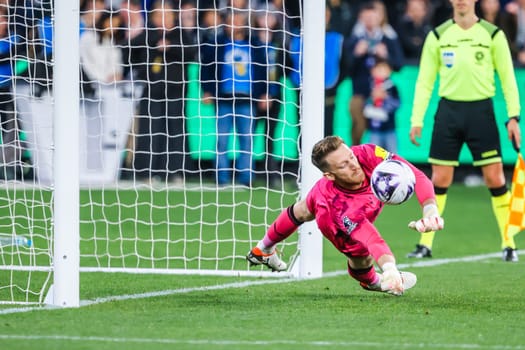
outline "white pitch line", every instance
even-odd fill
[[[152,338],[130,338],[83,336],[47,335],[30,335],[0,334],[0,339],[13,340],[32,340],[37,341],[42,340],[75,341],[84,343],[91,342],[141,344],[175,344],[221,346],[227,345],[232,346],[260,347],[277,346],[313,346],[322,348],[355,347],[373,347],[381,349],[389,348],[390,349],[453,349],[508,350],[525,350],[525,345],[518,345],[514,346],[506,345],[457,344],[435,343],[408,343],[376,342],[342,341],[307,341],[285,340],[216,340],[194,339]]]
[[[501,256],[500,252],[496,253],[493,253],[478,255],[455,258],[434,259],[424,260],[419,260],[413,263],[401,264],[397,265],[398,269],[412,268],[423,267],[430,267],[460,262],[471,262],[478,261]],[[343,275],[349,273],[345,270],[323,273],[323,277],[330,277],[339,275]]]
[[[192,287],[135,294],[131,294],[98,298],[91,300],[80,301],[80,306],[86,306],[105,303],[114,301],[118,301],[150,298],[155,297],[206,291],[219,290],[234,288],[242,288],[252,286],[270,284],[289,283],[299,281],[303,281],[306,279],[290,278],[285,279],[275,279],[253,280],[241,282],[229,283],[218,285],[208,286]],[[462,257],[458,258],[440,259],[425,260],[407,264],[398,264],[399,269],[435,266],[459,262],[469,262],[483,260],[490,258],[499,257],[501,253],[486,254]],[[38,310],[52,310],[61,309],[60,307],[48,305],[43,306],[37,306],[17,308],[12,308],[0,310],[0,315],[6,314],[21,313]],[[332,277],[347,274],[346,270],[323,273],[322,278]]]

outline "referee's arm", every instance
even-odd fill
[[[411,127],[423,127],[424,117],[427,110],[439,69],[440,64],[439,43],[435,35],[431,30],[427,35],[422,51],[419,68],[419,71],[416,83],[411,118]]]
[[[503,31],[499,30],[494,37],[494,41],[492,57],[493,57],[494,63],[493,63],[500,80],[502,89],[506,104],[508,115],[510,117],[520,116],[520,106],[519,95],[512,58],[506,37]]]
[[[510,118],[507,124],[507,129],[508,139],[513,143],[513,147],[519,152],[521,141],[521,132],[518,119],[512,117],[520,117],[520,107],[519,92],[516,81],[514,68],[511,54],[505,34],[501,30],[494,36],[493,56],[495,69],[500,79],[502,89],[507,109],[508,117]]]

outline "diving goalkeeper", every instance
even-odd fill
[[[254,265],[265,265],[276,272],[286,270],[287,266],[276,253],[275,248],[276,244],[286,239],[303,223],[315,219],[322,234],[342,253],[347,257],[348,273],[366,290],[384,292],[395,295],[402,295],[405,290],[414,286],[416,282],[416,276],[408,272],[401,272],[397,269],[395,258],[389,247],[373,224],[384,206],[373,194],[370,188],[370,177],[374,168],[388,157],[404,162],[413,170],[416,178],[415,192],[423,210],[423,218],[408,225],[422,232],[440,230],[445,223],[438,213],[432,184],[425,174],[399,156],[390,153],[376,145],[366,144],[348,147],[339,136],[328,136],[317,143],[312,149],[312,162],[323,174],[305,198],[285,209],[270,226],[264,237],[247,255],[247,260]],[[378,273],[374,268],[375,261],[382,271]]]

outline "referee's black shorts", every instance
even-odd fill
[[[436,112],[429,157],[429,164],[459,166],[458,160],[462,145],[466,143],[473,157],[473,165],[478,166],[501,162],[501,150],[499,134],[495,118],[493,104],[491,99],[467,102],[459,101],[453,101],[441,98]]]

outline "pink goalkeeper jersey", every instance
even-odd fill
[[[369,254],[367,242],[374,236],[380,235],[373,224],[384,205],[373,194],[370,188],[370,177],[374,168],[388,156],[406,163],[410,166],[416,176],[416,185],[415,189],[419,202],[423,203],[426,199],[434,197],[433,187],[426,175],[399,156],[393,155],[378,146],[370,144],[364,144],[351,147],[365,174],[365,180],[361,188],[354,190],[343,189],[324,177],[317,182],[308,194],[306,200],[309,211],[315,215],[318,226],[324,236],[333,243],[338,250],[348,255],[355,256],[365,256]]]

